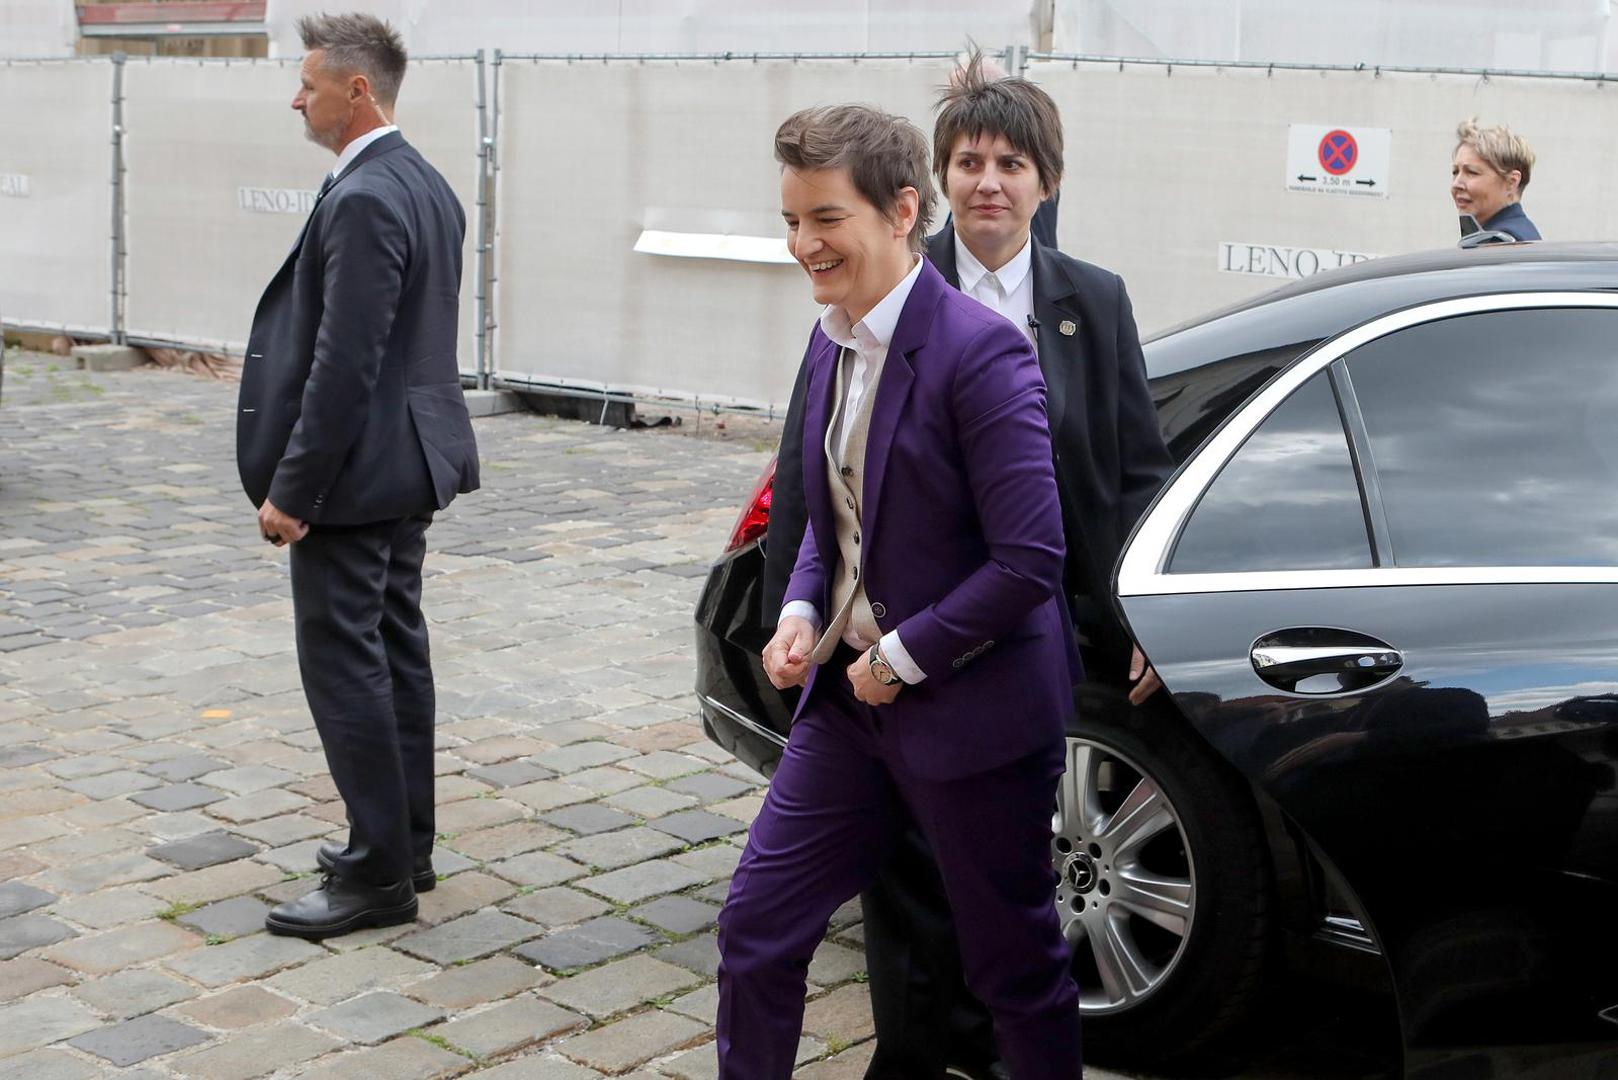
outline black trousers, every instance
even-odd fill
[[[907,821],[895,850],[861,896],[864,940],[877,1045],[864,1080],[942,1080],[947,1065],[965,1066],[978,1071],[998,1059],[991,1016],[966,987],[952,913],[934,856],[916,824]],[[1096,678],[1075,691],[1076,706],[1080,714],[1095,718],[1128,710],[1126,677],[1129,654],[1089,647],[1082,649],[1085,672]]]
[[[349,845],[336,864],[338,874],[375,884],[389,884],[410,877],[413,857],[430,853],[434,836],[433,738],[435,699],[425,620],[420,609],[422,571],[430,513],[419,516],[359,526],[313,526],[303,540],[291,545],[291,571],[298,657],[303,685],[334,783],[346,805],[350,824]]]

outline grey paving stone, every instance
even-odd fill
[[[715,923],[720,906],[681,896],[664,896],[631,910],[629,915],[638,920],[649,923],[673,934],[689,934],[705,928]]]
[[[658,959],[675,964],[709,977],[716,977],[719,958],[716,935],[708,934],[692,938],[654,950],[652,955]]]
[[[457,1075],[467,1070],[471,1064],[467,1059],[417,1037],[403,1036],[377,1047],[329,1056],[299,1076],[299,1080],[436,1080]]]
[[[478,1080],[601,1080],[602,1074],[561,1057],[551,1052],[545,1051],[520,1057],[478,1073]],[[638,1074],[633,1080],[647,1080]]]
[[[531,760],[559,774],[567,774],[636,756],[634,751],[611,743],[599,741],[589,741],[576,743],[533,755]]]
[[[682,852],[671,857],[670,861],[695,872],[705,880],[728,879],[733,875],[741,855],[741,848],[733,845],[721,843]]]
[[[220,832],[216,832],[155,846],[146,850],[149,856],[165,861],[186,870],[196,870],[257,854],[259,850],[257,846],[239,838]]]
[[[433,1031],[452,1045],[482,1058],[502,1056],[537,1042],[550,1039],[563,1032],[587,1026],[589,1022],[586,1018],[550,1002],[526,995],[472,1015],[455,1019]]]
[[[588,867],[545,851],[535,851],[486,865],[487,870],[519,885],[538,887],[560,884],[588,874]]]
[[[124,1019],[148,1013],[196,997],[197,991],[184,982],[154,970],[123,971],[81,983],[73,991],[73,995],[104,1014],[116,1019]]]
[[[589,966],[654,944],[661,939],[656,933],[622,918],[608,916],[591,920],[574,927],[554,932],[516,949],[517,955],[540,964],[553,971],[563,971]]]
[[[315,961],[279,974],[265,983],[268,988],[316,1004],[331,1005],[372,989],[393,988],[435,972],[433,966],[385,947],[368,947]]]
[[[508,997],[539,985],[548,978],[531,965],[507,956],[493,956],[465,965],[446,969],[431,977],[405,986],[402,992],[428,1004],[448,1009],[459,1010]]]
[[[77,936],[77,932],[65,924],[42,914],[24,914],[0,921],[0,960],[8,960],[32,949],[57,943]]]
[[[210,1027],[232,1030],[255,1026],[290,1016],[299,1009],[297,1003],[255,985],[243,985],[187,1003],[172,1010],[175,1014]]]
[[[7,881],[0,885],[0,921],[52,903],[59,898],[54,894],[19,881]]]
[[[68,997],[38,997],[0,1007],[0,1058],[72,1037],[101,1026],[103,1021],[87,1006]]]
[[[224,937],[237,937],[263,930],[265,917],[270,906],[252,896],[239,896],[210,904],[176,918],[176,922],[206,935]]]
[[[190,1080],[245,1080],[268,1075],[313,1059],[342,1045],[338,1039],[295,1022],[283,1021],[258,1031],[233,1033],[220,1044],[178,1057],[168,1064],[177,1074]]]
[[[557,1050],[571,1059],[610,1074],[622,1073],[635,1066],[693,1044],[706,1036],[707,1028],[698,1022],[676,1014],[654,1010],[629,1017],[564,1040],[557,1045]]]
[[[103,1075],[103,1066],[60,1049],[40,1049],[0,1061],[0,1080],[96,1080]]]
[[[224,944],[196,950],[165,962],[164,966],[211,989],[237,982],[261,978],[280,970],[327,954],[319,946],[300,939],[263,934],[256,934]]]
[[[168,786],[138,793],[131,797],[131,801],[158,811],[169,812],[187,810],[223,801],[227,797],[216,789],[201,784],[189,783],[173,783]]]
[[[225,821],[236,824],[254,821],[300,809],[309,805],[311,801],[308,797],[283,789],[270,789],[229,799],[209,806],[208,813]]]
[[[456,851],[477,860],[485,861],[514,856],[544,847],[566,838],[569,834],[537,821],[519,821],[457,835],[447,844]],[[447,849],[441,845],[434,853],[435,860]]]
[[[397,939],[397,947],[424,959],[443,965],[471,959],[507,949],[520,942],[526,941],[543,932],[540,926],[498,911],[485,910]]]
[[[548,929],[576,924],[612,910],[611,904],[596,897],[567,887],[555,887],[538,890],[516,897],[501,904],[502,909],[540,924]]]
[[[541,815],[541,820],[581,835],[589,835],[623,828],[635,824],[635,818],[631,815],[597,803],[584,803],[560,809]]]
[[[230,763],[204,755],[190,754],[166,759],[150,764],[141,770],[150,775],[173,782],[183,782],[228,768]]]
[[[0,749],[0,768],[19,768],[51,760],[59,756],[57,752],[35,745],[23,745]]]
[[[498,788],[508,788],[540,780],[549,779],[556,775],[552,771],[526,761],[518,760],[469,769],[464,774]]]
[[[72,898],[56,903],[52,913],[66,920],[96,929],[107,929],[151,918],[169,906],[167,901],[156,898],[133,887],[124,887]]]
[[[374,991],[313,1013],[308,1018],[309,1022],[350,1041],[366,1045],[372,1045],[414,1028],[423,1027],[444,1017],[443,1010],[411,1000],[391,991]]]
[[[638,863],[680,850],[684,846],[684,842],[649,827],[634,827],[609,833],[583,837],[556,845],[551,851],[583,864],[609,870]]]
[[[663,787],[640,786],[604,798],[603,803],[641,817],[650,819],[692,806],[698,802],[695,796],[670,791]]]
[[[710,803],[733,797],[754,789],[757,785],[743,782],[734,778],[711,772],[705,772],[683,777],[670,781],[664,785],[667,790],[694,796],[704,803]]]
[[[718,991],[716,983],[708,983],[696,990],[678,997],[666,1007],[670,1010],[700,1021],[711,1026],[716,1023],[718,1004]]]
[[[664,750],[658,750],[637,758],[627,759],[619,763],[621,767],[654,779],[668,780],[707,769],[710,763],[687,755]]]
[[[66,782],[62,786],[67,789],[97,800],[109,799],[160,786],[163,781],[132,770],[119,770]]]
[[[197,936],[167,922],[150,920],[56,945],[45,954],[45,959],[91,974],[105,974],[196,947],[201,942]]]
[[[577,1012],[582,1012],[596,1019],[603,1019],[662,997],[687,990],[703,982],[700,977],[686,969],[645,956],[632,956],[552,983],[538,991],[539,995]]]
[[[631,904],[659,895],[679,891],[704,882],[708,879],[698,872],[668,860],[650,860],[578,881],[577,887],[599,894],[619,904]]]
[[[162,1016],[141,1016],[134,1019],[77,1036],[69,1041],[69,1045],[102,1058],[121,1068],[136,1064],[158,1055],[169,1053],[209,1041],[213,1036],[194,1028]]]
[[[694,809],[669,814],[652,821],[649,827],[676,837],[690,844],[699,844],[746,831],[747,825],[732,818]]]

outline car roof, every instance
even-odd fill
[[[1618,242],[1556,243],[1493,244],[1471,249],[1449,248],[1381,258],[1317,274],[1150,336],[1145,347],[1149,374],[1155,378],[1233,356],[1296,346],[1299,351],[1388,312],[1443,299],[1500,292],[1618,290]]]

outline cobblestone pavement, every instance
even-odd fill
[[[500,1080],[576,1080],[601,1076],[713,1077],[715,916],[761,794],[760,779],[705,740],[694,717],[691,614],[697,589],[767,455],[762,439],[685,439],[518,414],[478,420],[486,487],[443,513],[430,531],[426,592],[439,688],[439,886],[423,896],[417,924],[309,943],[263,932],[266,907],[311,888],[317,843],[342,834],[343,817],[302,698],[294,659],[286,556],[260,541],[233,467],[233,385],[152,371],[87,376],[12,354],[0,407],[0,1080],[72,1080],[109,1075],[244,1080],[257,1076],[402,1080],[476,1073]],[[853,908],[841,912],[813,964],[800,1076],[820,1080],[862,1075],[872,1032]]]

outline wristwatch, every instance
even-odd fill
[[[879,684],[886,686],[892,686],[900,684],[903,680],[898,676],[890,665],[881,655],[879,651],[879,646],[873,646],[868,655],[870,668],[873,676]]]

